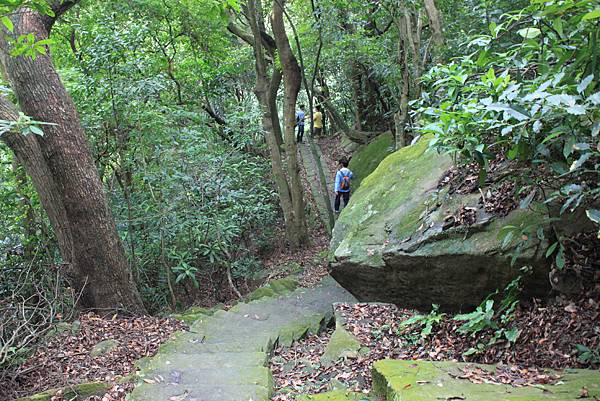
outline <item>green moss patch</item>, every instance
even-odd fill
[[[260,287],[252,292],[247,296],[247,300],[249,301],[253,301],[266,297],[272,297],[278,294],[273,290],[273,289],[265,287]]]
[[[69,400],[75,400],[80,401],[92,396],[103,396],[111,387],[111,385],[103,382],[89,382],[57,389],[53,389],[27,397],[20,398],[14,401],[49,401],[61,391],[64,399]]]
[[[205,308],[197,306],[193,306],[182,313],[172,315],[173,318],[184,321],[185,323],[189,325],[193,323],[200,318],[205,316],[209,316],[213,315],[216,310],[219,310],[219,308]]]
[[[354,191],[358,188],[363,180],[374,171],[384,158],[393,152],[394,144],[394,140],[391,132],[387,132],[376,137],[369,143],[357,149],[352,156],[349,166],[350,170],[355,174],[352,184]]]
[[[272,281],[269,283],[268,287],[272,289],[276,293],[282,295],[288,294],[296,289],[299,285],[298,281],[288,278],[283,278],[285,279],[280,279]]]

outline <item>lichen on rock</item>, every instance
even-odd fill
[[[61,388],[48,390],[31,396],[20,398],[14,401],[49,401],[59,394],[66,400],[74,400],[81,401],[93,396],[102,396],[111,388],[111,384],[102,382],[88,382]]]

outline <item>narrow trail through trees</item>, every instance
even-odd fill
[[[306,142],[300,143],[298,147],[302,158],[302,161],[314,200],[318,210],[317,211],[322,222],[328,233],[332,232],[334,223],[333,210],[333,192],[332,176],[333,172],[329,169],[330,164],[326,161],[319,145],[311,138],[307,138]]]

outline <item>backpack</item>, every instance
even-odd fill
[[[342,176],[339,188],[345,191],[350,189],[350,176],[348,175],[344,175],[344,173],[342,173]]]

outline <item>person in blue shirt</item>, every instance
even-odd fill
[[[344,204],[344,208],[348,204],[350,196],[350,182],[353,177],[353,173],[348,168],[348,161],[345,157],[339,160],[339,165],[340,167],[336,174],[335,181],[335,186],[334,190],[335,194],[335,201],[334,205],[335,213],[340,213],[340,208],[341,198],[343,198]]]
[[[305,108],[304,104],[299,106],[300,110],[296,113],[297,139],[298,144],[303,142],[304,129],[305,121]]]

